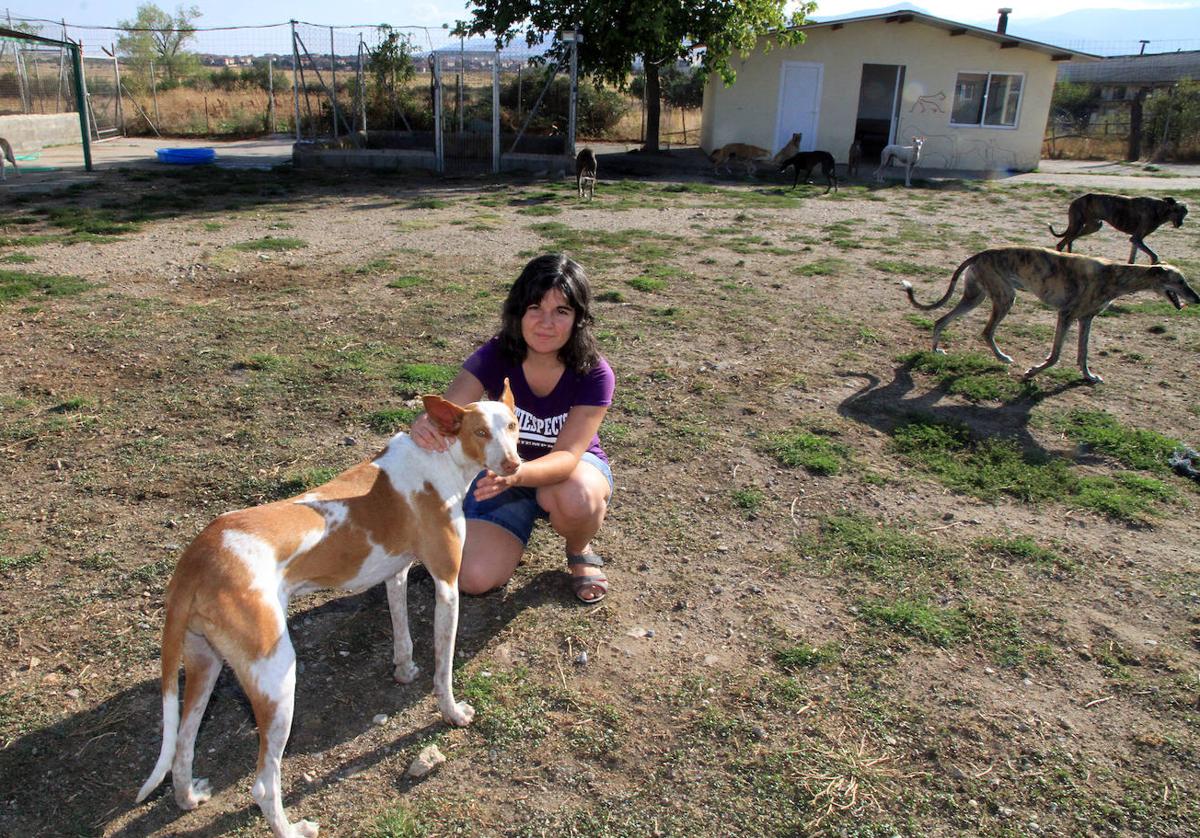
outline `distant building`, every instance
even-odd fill
[[[1080,83],[1098,86],[1102,103],[1096,115],[1100,116],[1116,111],[1126,112],[1128,102],[1135,99],[1140,91],[1151,92],[1170,88],[1183,80],[1200,80],[1200,50],[1155,54],[1115,56],[1092,62],[1068,62],[1058,66],[1058,82]]]

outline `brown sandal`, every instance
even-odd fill
[[[571,587],[574,594],[580,601],[586,604],[593,604],[603,600],[608,591],[608,585],[606,577],[601,573],[596,574],[579,576],[571,574]],[[568,555],[567,560],[568,567],[582,565],[599,568],[604,565],[603,559],[598,555],[591,553],[576,555]],[[591,597],[584,596],[585,591],[599,589],[599,594]]]

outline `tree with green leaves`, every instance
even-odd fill
[[[175,81],[193,71],[200,65],[195,55],[185,52],[183,48],[188,41],[194,38],[196,29],[191,23],[202,15],[197,6],[186,7],[179,5],[173,15],[151,3],[145,3],[137,7],[137,17],[132,21],[120,21],[118,25],[126,32],[117,38],[117,51],[133,65],[145,68],[153,63],[165,69],[168,80]]]
[[[408,129],[408,121],[404,113],[408,85],[417,74],[413,58],[415,49],[408,35],[397,31],[386,23],[377,27],[380,37],[379,45],[374,48],[368,48],[369,56],[367,71],[375,80],[371,97],[372,107],[375,113],[386,117],[386,123],[394,127],[395,117],[399,115]]]
[[[570,44],[562,42],[562,30],[582,31],[584,40],[579,45],[579,72],[624,90],[635,60],[640,60],[645,72],[647,109],[645,150],[659,150],[660,71],[682,59],[697,56],[703,75],[719,74],[727,86],[737,77],[729,61],[734,52],[745,55],[755,49],[761,36],[771,33],[780,46],[801,43],[805,37],[798,28],[817,5],[805,0],[790,17],[785,13],[786,0],[727,0],[717,3],[704,0],[475,0],[467,0],[474,19],[459,24],[459,29],[478,35],[494,33],[498,46],[508,45],[522,31],[529,46],[551,42],[546,58],[561,64],[569,58]]]

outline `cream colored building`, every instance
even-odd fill
[[[747,143],[777,151],[797,132],[802,134],[801,150],[826,149],[843,165],[855,136],[863,142],[863,173],[878,165],[881,148],[889,142],[908,144],[913,136],[925,137],[920,167],[982,174],[1033,170],[1038,164],[1059,62],[1099,58],[1008,35],[1003,16],[996,32],[912,11],[903,11],[804,25],[805,44],[782,48],[768,35],[748,57],[730,60],[738,78],[727,88],[716,74],[708,82],[704,96],[701,146],[706,152],[730,142]]]

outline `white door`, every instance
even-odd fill
[[[800,151],[811,151],[816,147],[823,68],[823,64],[787,61],[782,63],[778,116],[775,134],[776,140],[772,152],[778,151],[789,141],[794,133],[802,133]]]

